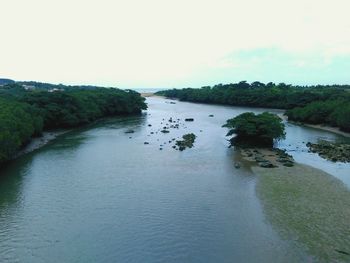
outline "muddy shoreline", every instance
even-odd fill
[[[243,160],[248,162],[251,170],[258,178],[256,188],[256,192],[262,203],[267,218],[280,234],[282,238],[299,242],[320,262],[350,262],[350,226],[350,191],[342,182],[331,175],[323,171],[310,166],[297,163],[290,167],[280,165],[277,160],[278,156],[275,151],[267,149],[258,149],[262,156],[275,165],[273,168],[266,168],[259,166],[252,156],[247,156],[247,150],[241,151],[241,156]],[[257,149],[251,149],[252,152]]]
[[[13,160],[19,157],[32,152],[44,146],[58,137],[70,131],[71,130],[57,130],[53,131],[46,131],[42,133],[42,136],[38,137],[33,137],[30,142],[21,149],[12,159]]]

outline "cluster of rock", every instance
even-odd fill
[[[168,119],[163,118],[160,123],[160,127],[156,128],[151,123],[146,125],[152,129],[147,136],[149,137],[160,133],[167,134],[171,132],[171,129],[186,129],[187,127],[185,123],[180,120],[182,119],[176,118],[171,117]],[[164,142],[159,144],[159,150],[163,150],[163,148],[167,145],[171,146],[173,149],[182,151],[188,148],[192,148],[196,137],[196,135],[192,133],[188,134],[182,135],[182,140],[178,137],[165,140]],[[129,129],[124,132],[131,135],[131,134],[135,133],[135,130]],[[192,118],[187,118],[183,121],[192,122],[195,120]],[[153,144],[148,141],[144,141],[144,145],[148,145]],[[161,136],[155,141],[160,142]],[[131,136],[128,138],[132,139]],[[202,132],[202,130],[199,131]]]
[[[292,156],[288,154],[283,150],[275,148],[271,149],[242,149],[242,153],[244,157],[251,161],[255,161],[260,167],[267,168],[272,168],[277,167],[280,165],[287,166],[285,167],[290,167],[294,166],[294,160]]]
[[[184,140],[180,140],[176,141],[176,145],[178,148],[178,150],[182,151],[186,149],[187,148],[192,148],[193,146],[193,144],[196,138],[196,135],[192,133],[188,134],[186,134],[182,136],[182,139]]]
[[[310,152],[317,153],[323,158],[334,162],[350,162],[350,145],[348,144],[334,143],[326,141],[321,141],[318,143],[313,144],[315,143],[308,142],[306,145],[309,149]]]
[[[278,162],[282,164],[283,166],[290,167],[294,166],[294,160],[292,156],[285,152],[287,151],[279,149],[278,148],[274,148],[273,151],[276,152],[277,157],[276,160]]]
[[[179,129],[180,127],[180,119],[175,120],[174,121],[172,117],[170,119],[169,117],[168,123],[165,124],[165,127],[164,125],[161,131],[160,129],[160,132],[165,133],[169,133],[170,131],[168,130],[173,129]],[[163,122],[160,123],[163,124]],[[164,119],[163,120],[164,122]]]

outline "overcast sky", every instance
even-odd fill
[[[0,77],[7,77],[19,80],[35,80],[55,83],[74,84],[89,84],[115,86],[123,88],[196,87],[221,83],[236,82],[240,80],[270,82],[285,82],[295,84],[350,84],[350,0],[226,0],[199,1],[191,0],[123,0],[0,0]]]

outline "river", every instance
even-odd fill
[[[20,157],[0,172],[0,262],[294,262],[310,260],[309,256],[300,244],[282,239],[267,220],[255,191],[256,179],[247,166],[235,170],[233,163],[240,157],[228,144],[225,135],[227,130],[221,126],[226,120],[246,111],[261,112],[265,109],[257,109],[176,102],[151,96],[147,101],[150,108],[140,116],[107,119],[90,126],[66,133],[37,151]],[[323,138],[335,141],[346,139],[338,135],[319,130],[287,124],[287,138],[277,144],[295,156],[296,160],[322,169],[332,174],[350,187],[349,164],[338,164],[323,160],[316,154],[308,153],[304,142],[317,140]],[[193,148],[182,152],[173,150],[171,140],[191,131],[198,136]],[[170,129],[170,133],[164,134],[159,131],[171,117],[180,120],[180,129]],[[194,118],[194,122],[183,122],[188,117]],[[124,133],[132,128],[134,133]],[[271,112],[282,113],[278,109]]]

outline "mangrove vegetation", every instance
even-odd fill
[[[286,114],[290,120],[314,124],[321,124],[339,127],[342,131],[350,131],[350,85],[328,85],[306,86],[294,86],[283,83],[277,84],[271,82],[266,84],[259,82],[254,82],[250,84],[245,81],[233,84],[220,84],[212,87],[206,86],[199,89],[191,88],[166,90],[158,92],[157,94],[172,98],[176,98],[183,101],[239,106],[260,107],[286,109]]]
[[[266,112],[259,114],[255,114],[251,112],[246,112],[228,120],[223,126],[230,129],[226,136],[237,135],[230,139],[231,145],[251,145],[272,146],[274,140],[281,139],[285,137],[285,127],[283,123],[281,118],[274,114]]]
[[[112,88],[104,88],[88,86],[74,87],[60,85],[48,86],[52,89],[42,89],[43,84],[36,88],[34,83],[30,86],[15,83],[11,83],[0,87],[0,165],[13,157],[16,152],[25,144],[30,141],[31,137],[40,135],[43,130],[62,128],[69,128],[90,123],[102,117],[139,113],[147,107],[143,99],[138,92],[128,90],[123,90]]]

